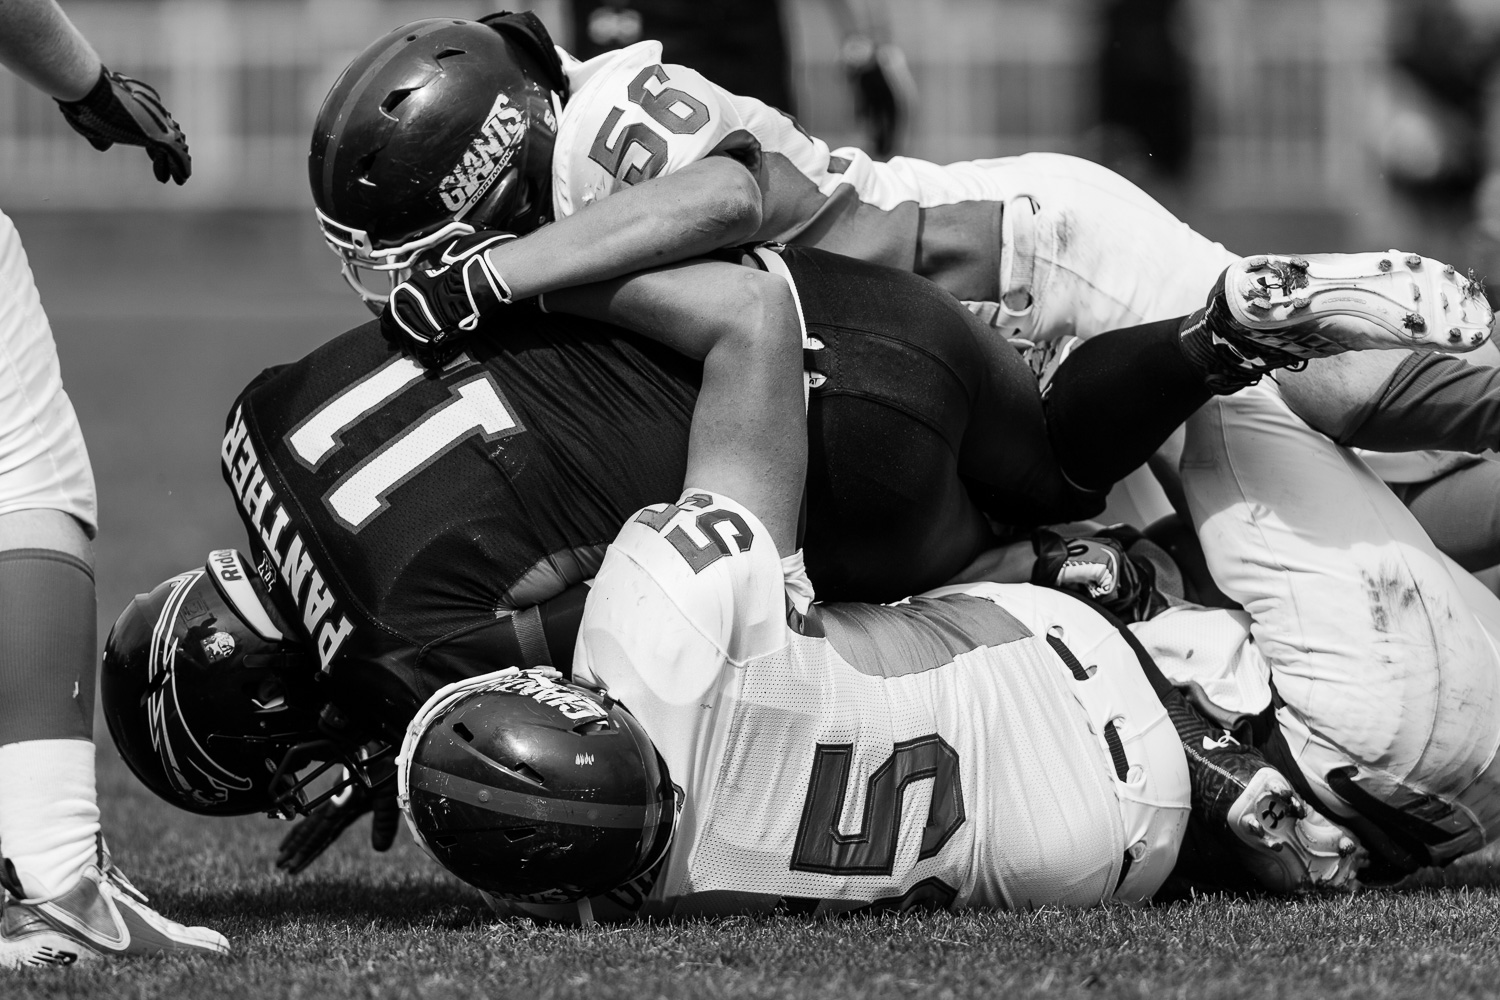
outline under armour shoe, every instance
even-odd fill
[[[1265,890],[1284,893],[1310,888],[1337,888],[1351,883],[1360,860],[1359,846],[1354,838],[1304,804],[1287,779],[1255,749],[1225,734],[1214,740],[1205,735],[1197,745],[1187,738],[1182,741],[1187,756],[1192,788],[1192,809],[1213,826],[1227,829],[1234,838],[1234,854]]]
[[[1230,392],[1256,381],[1263,372],[1352,350],[1403,349],[1467,352],[1483,344],[1491,334],[1494,316],[1479,282],[1436,260],[1394,250],[1383,253],[1309,255],[1305,256],[1259,255],[1246,258],[1226,268],[1203,309],[1189,318],[1183,329],[1183,350],[1204,370],[1214,392]]]
[[[77,883],[65,892],[47,899],[22,899],[14,877],[3,877],[3,909],[0,913],[0,969],[70,965],[106,957],[132,957],[154,955],[228,955],[231,949],[225,937],[208,928],[184,926],[165,918],[149,906],[147,897],[134,887],[112,862],[102,845],[98,864],[89,865]]]

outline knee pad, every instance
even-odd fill
[[[92,568],[77,556],[52,549],[23,549],[0,550],[0,745],[40,739],[92,738],[97,654],[96,596]]]

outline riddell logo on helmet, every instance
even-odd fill
[[[445,207],[461,218],[478,202],[508,166],[526,133],[527,123],[521,111],[510,106],[507,94],[499,94],[477,137],[450,173],[438,183],[439,196]]]

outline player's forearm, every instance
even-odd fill
[[[612,195],[571,216],[488,252],[488,261],[504,279],[514,297],[520,298],[605,280],[695,257],[719,248],[748,240],[760,228],[762,194],[752,174],[742,164],[723,156],[711,156],[664,177],[658,177]]]
[[[100,60],[87,40],[71,22],[53,0],[0,0],[0,61],[32,85],[59,100],[74,101],[86,96],[98,80],[101,68]]]
[[[614,323],[704,362],[703,379],[692,423],[685,485],[724,493],[751,509],[764,523],[781,553],[793,552],[806,464],[806,432],[801,327],[789,286],[782,278],[756,269],[717,261],[694,261],[548,295],[548,309]]]
[[[752,510],[766,526],[779,552],[786,556],[796,549],[796,533],[807,460],[807,445],[800,328],[789,291],[783,284],[777,295],[753,297],[725,304],[736,308],[732,328],[719,338],[704,360],[703,379],[692,421],[685,486],[707,489],[730,496]]]

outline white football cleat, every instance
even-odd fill
[[[228,955],[231,947],[223,936],[209,928],[184,926],[162,916],[149,906],[147,897],[134,887],[112,863],[107,852],[101,850],[100,863],[89,865],[75,886],[50,899],[23,900],[6,891],[0,918],[0,969],[70,965],[110,957],[132,957],[154,955]]]
[[[1256,773],[1229,810],[1228,821],[1230,829],[1243,845],[1239,853],[1242,862],[1266,890],[1284,893],[1311,888],[1340,888],[1350,885],[1362,860],[1360,847],[1354,837],[1303,804],[1285,777],[1272,767],[1264,767]]]
[[[1230,266],[1224,275],[1224,298],[1231,314],[1251,342],[1306,359],[1356,350],[1404,348],[1458,353],[1473,350],[1490,338],[1494,317],[1479,282],[1457,272],[1453,266],[1412,253],[1393,250],[1383,253],[1284,255],[1255,255]]]

